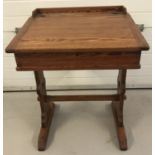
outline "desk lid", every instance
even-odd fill
[[[29,18],[21,29],[11,42],[6,49],[6,52],[11,53],[25,53],[58,52],[83,52],[87,51],[92,52],[92,51],[99,52],[97,51],[104,52],[132,52],[144,50],[148,50],[149,46],[142,35],[137,26],[134,22],[131,17],[123,6],[108,6],[104,7],[90,7],[68,8],[42,8],[34,10],[31,17]]]

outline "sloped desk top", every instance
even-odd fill
[[[148,45],[135,24],[131,17],[123,6],[115,6],[113,7],[100,7],[78,8],[55,8],[37,9],[33,12],[32,17],[29,18],[16,36],[5,51],[13,53],[26,53],[50,52],[87,52],[85,51],[94,52],[108,52],[121,51],[125,52],[127,51],[134,52],[138,50],[148,50]]]

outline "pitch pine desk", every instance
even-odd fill
[[[54,101],[86,101],[90,100],[97,101],[101,100],[112,101],[112,108],[115,120],[119,144],[121,150],[127,150],[127,141],[123,121],[123,107],[125,96],[125,91],[126,75],[127,69],[140,69],[140,58],[142,50],[148,50],[149,46],[141,34],[131,17],[123,6],[109,6],[107,7],[93,7],[71,8],[46,8],[33,10],[32,16],[26,22],[19,32],[11,42],[6,49],[6,52],[10,53],[14,53],[17,65],[17,71],[34,71],[37,88],[38,99],[40,103],[41,111],[41,127],[38,142],[38,150],[45,150],[50,126],[54,110]],[[44,70],[94,70],[96,69],[115,69],[119,70],[118,81],[117,80],[118,86],[116,94],[102,95],[84,95],[62,96],[49,96],[46,92],[45,79],[43,73]]]

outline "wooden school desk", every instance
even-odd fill
[[[150,49],[148,45],[131,17],[123,6],[107,6],[105,7],[90,7],[68,8],[42,8],[34,10],[31,17],[26,22],[19,32],[11,42],[6,49],[6,53],[14,53],[18,71],[34,71],[37,89],[38,99],[40,103],[41,113],[41,127],[38,142],[38,150],[45,150],[50,126],[52,120],[54,109],[54,101],[112,101],[112,108],[116,125],[119,144],[121,150],[127,150],[127,142],[123,120],[123,107],[125,96],[126,73],[128,69],[140,69],[140,61],[141,51]],[[53,70],[95,70],[104,69],[119,70],[117,85],[118,85],[116,94],[102,95],[80,95],[58,96],[51,96],[47,95],[43,71],[46,70],[52,71]]]

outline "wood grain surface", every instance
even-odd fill
[[[36,9],[33,13],[32,17],[30,17],[21,30],[6,49],[6,52],[21,53],[30,52],[28,53],[61,52],[83,52],[87,51],[96,52],[117,52],[124,51],[134,52],[138,50],[146,50],[150,47],[148,45],[130,16],[126,11],[126,9],[122,6],[116,6],[114,7],[103,7],[69,8],[45,9]]]

